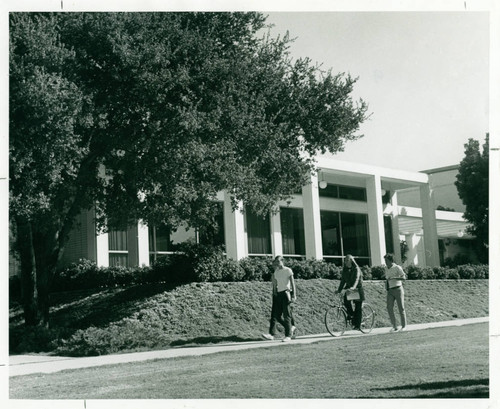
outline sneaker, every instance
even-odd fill
[[[406,331],[406,327],[401,327],[401,330],[400,328],[399,332],[404,331]]]
[[[274,336],[270,334],[261,334],[261,337],[267,340],[274,340]]]
[[[291,338],[295,338],[296,336],[296,332],[297,328],[294,326],[292,326],[291,329]]]
[[[286,337],[282,339],[282,342],[287,342],[291,341],[291,337]]]
[[[397,332],[398,330],[397,326],[396,328],[393,328],[389,331],[392,332]]]

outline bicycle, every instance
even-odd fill
[[[340,337],[350,326],[352,329],[352,323],[349,319],[348,314],[343,302],[344,295],[344,291],[334,297],[335,303],[326,310],[324,318],[326,328],[331,335],[335,337]],[[363,333],[368,333],[372,331],[375,320],[376,313],[374,309],[370,304],[363,302],[362,305],[362,317],[359,330]]]

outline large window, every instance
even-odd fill
[[[258,216],[249,209],[245,210],[248,245],[248,254],[251,256],[264,255],[268,255],[272,254],[270,220],[269,216]]]
[[[367,214],[341,213],[342,238],[344,254],[351,254],[358,257],[369,258],[369,242],[367,220]]]
[[[112,267],[117,266],[121,266],[128,267],[128,235],[126,230],[117,230],[111,229],[108,233],[109,260],[109,265]]]
[[[324,256],[342,256],[341,238],[339,213],[335,212],[327,211],[321,211],[322,244],[323,252]]]
[[[291,256],[305,256],[305,239],[304,228],[303,209],[287,208],[280,208],[281,227],[283,250],[284,255]]]
[[[350,186],[340,185],[329,184],[323,189],[319,188],[319,196],[322,197],[336,198],[349,200],[362,201],[367,202],[366,190],[365,188]]]
[[[328,211],[321,211],[321,218],[322,240],[324,258],[326,261],[333,262],[338,265],[342,264],[343,257],[347,254],[352,254],[356,259],[359,265],[368,265],[370,261],[369,243],[367,215],[354,213],[343,213]]]
[[[179,244],[187,242],[198,243],[217,246],[224,246],[225,242],[224,229],[223,203],[220,203],[215,219],[215,225],[208,227],[204,226],[197,229],[181,226],[174,230],[169,226],[164,225],[158,226],[149,226],[149,243],[150,261],[151,263],[159,257],[179,250]]]
[[[152,263],[159,258],[167,254],[170,254],[178,249],[180,243],[191,241],[196,243],[196,231],[193,229],[187,229],[184,227],[180,227],[173,231],[169,226],[161,225],[163,226],[149,226],[149,241],[150,263]]]

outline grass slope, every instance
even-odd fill
[[[122,288],[54,294],[52,298],[51,327],[59,332],[59,337],[69,339],[73,333],[73,338],[57,351],[53,346],[52,352],[70,355],[91,355],[166,348],[170,346],[257,339],[263,331],[267,333],[271,302],[271,284],[267,282],[241,282],[237,283],[197,283],[175,286],[163,284],[154,284]],[[408,281],[405,286],[407,316],[409,323],[431,322],[488,315],[488,280]],[[294,307],[296,323],[301,335],[327,332],[323,323],[324,311],[338,285],[336,280],[313,279],[309,280],[297,280],[298,300]],[[385,327],[390,325],[385,305],[385,294],[384,283],[380,281],[368,281],[364,283],[367,301],[377,310],[376,327]],[[22,312],[19,305],[11,301],[10,316],[10,330],[15,333],[22,325]],[[21,348],[11,336],[11,353],[32,352],[29,345]]]
[[[291,399],[310,398],[489,398],[488,347],[488,324],[475,324],[461,327],[448,327],[400,333],[389,333],[373,336],[333,338],[329,341],[303,345],[293,343],[254,350],[231,351],[208,355],[70,370],[52,374],[35,374],[10,378],[10,399],[154,399],[287,398]]]

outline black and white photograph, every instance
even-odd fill
[[[292,407],[373,407],[500,408],[497,367],[500,326],[497,311],[499,255],[500,109],[499,74],[500,8],[490,1],[409,2],[377,1],[290,2],[272,1],[100,2],[95,1],[6,1],[1,10],[2,36],[0,207],[3,231],[1,246],[4,273],[0,375],[2,408],[119,408]]]

